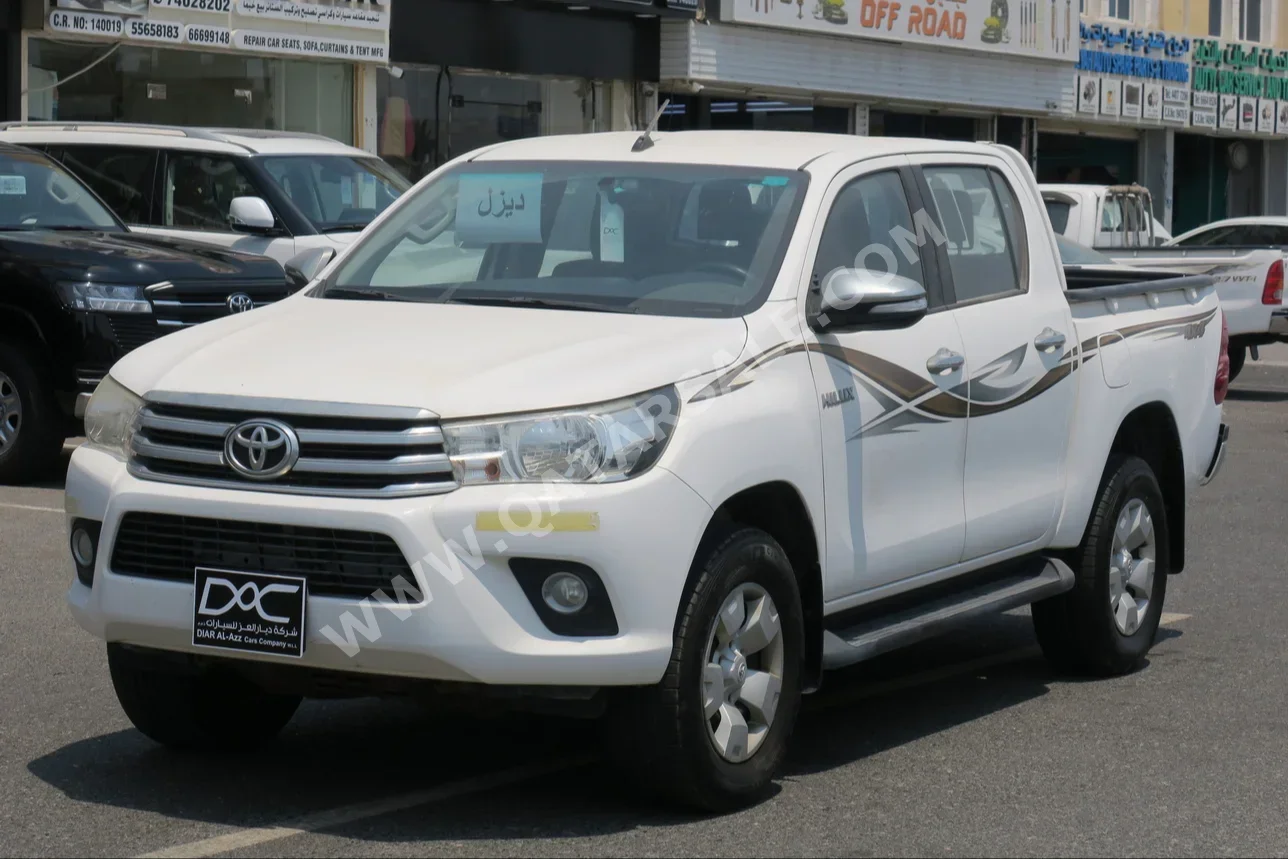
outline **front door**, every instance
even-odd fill
[[[933,155],[914,158],[922,173],[919,183],[943,232],[938,254],[951,310],[961,333],[969,378],[965,486],[966,539],[962,560],[967,561],[1040,541],[1055,522],[1065,485],[1064,467],[1076,393],[1076,334],[1055,258],[1043,232],[1026,235],[1026,224],[1043,225],[1043,215],[1029,195],[1022,198],[1013,191],[1023,179],[1002,157],[955,157],[952,165],[936,164]]]
[[[911,200],[918,195],[906,157],[873,160],[840,175],[829,190],[828,215],[816,237],[817,251],[809,272],[820,283],[837,268],[868,268],[912,278],[927,288],[931,313],[907,329],[806,334],[821,412],[827,543],[826,599],[837,600],[958,562],[966,538],[962,479],[966,444],[966,415],[947,392],[966,383],[961,358],[963,347],[954,318],[942,311],[934,261],[917,242]]]

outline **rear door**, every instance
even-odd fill
[[[156,150],[135,147],[100,145],[59,145],[50,148],[50,153],[84,182],[132,229],[150,223],[154,202],[154,190],[158,159]]]
[[[232,231],[228,217],[232,200],[238,196],[268,197],[235,157],[217,153],[175,150],[162,153],[156,192],[157,202],[150,225],[138,231],[158,235],[171,236],[268,256],[284,263],[296,254],[296,242],[275,211],[276,225],[272,234],[264,235]]]
[[[964,475],[965,539],[961,560],[967,561],[1040,541],[1054,523],[1063,492],[1065,454],[1075,399],[1075,385],[1068,379],[1073,369],[1074,332],[1069,306],[1063,294],[1056,256],[1045,247],[1042,215],[1031,195],[1016,194],[1022,180],[1007,161],[989,156],[961,156],[942,164],[942,156],[914,157],[922,194],[943,234],[936,248],[943,276],[948,313],[960,329],[969,381],[966,390],[968,420]],[[1030,254],[1030,241],[1042,243]],[[1035,225],[1033,237],[1028,235],[1028,225]]]
[[[910,278],[926,286],[930,313],[910,328],[815,333],[805,329],[821,416],[827,540],[827,599],[842,598],[957,563],[962,553],[965,531],[962,478],[966,445],[965,401],[947,393],[965,386],[963,345],[954,319],[944,311],[932,256],[917,244],[913,213],[919,210],[916,185],[905,156],[863,162],[839,175],[830,187],[814,237],[816,252],[808,270],[814,285],[839,268],[869,268]],[[927,365],[938,358],[958,364],[936,374]]]

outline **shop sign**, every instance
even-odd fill
[[[1258,97],[1273,100],[1288,99],[1288,50],[1277,51],[1271,48],[1246,47],[1239,44],[1224,44],[1211,39],[1196,40],[1194,52],[1194,90],[1228,95]]]
[[[1075,37],[1080,24],[1078,3],[1073,0],[887,0],[812,0],[810,11],[805,11],[805,0],[721,0],[721,19],[726,22],[809,31],[820,33],[1062,61],[1075,61],[1079,48]]]
[[[1173,36],[1166,33],[1122,28],[1113,28],[1100,24],[1080,23],[1081,48],[1076,67],[1079,71],[1167,81],[1183,84],[1188,84],[1190,77],[1189,55],[1192,44],[1188,38]]]
[[[328,4],[306,0],[97,0],[92,4],[120,14],[85,10],[90,0],[55,0],[57,7],[51,11],[47,28],[55,32],[152,44],[168,44],[368,63],[388,64],[389,0],[337,0]]]

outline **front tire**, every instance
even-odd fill
[[[171,748],[201,751],[241,751],[259,746],[275,737],[291,719],[302,701],[301,697],[269,693],[234,672],[211,669],[193,673],[179,673],[154,665],[146,654],[128,651],[117,645],[108,644],[108,656],[110,675],[121,707],[137,729],[155,742]]]
[[[1038,640],[1049,662],[1060,671],[1097,676],[1118,676],[1139,669],[1155,640],[1160,623],[1170,565],[1168,524],[1161,491],[1151,467],[1139,457],[1113,455],[1107,465],[1090,523],[1082,543],[1068,558],[1075,573],[1075,587],[1067,593],[1032,605],[1032,615]]]
[[[66,439],[48,375],[29,350],[11,341],[0,343],[0,484],[23,483],[43,476],[52,471]]]
[[[722,812],[744,807],[762,797],[781,766],[800,706],[804,645],[804,631],[798,584],[786,554],[772,536],[755,528],[738,528],[705,543],[698,555],[680,608],[670,665],[658,686],[629,690],[620,697],[610,722],[609,751],[656,794],[699,811]]]

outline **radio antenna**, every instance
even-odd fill
[[[671,103],[669,97],[662,104],[656,114],[638,139],[633,144],[631,151],[635,153],[642,152],[653,146],[654,142],[651,138],[651,133],[656,130],[662,116]]]

